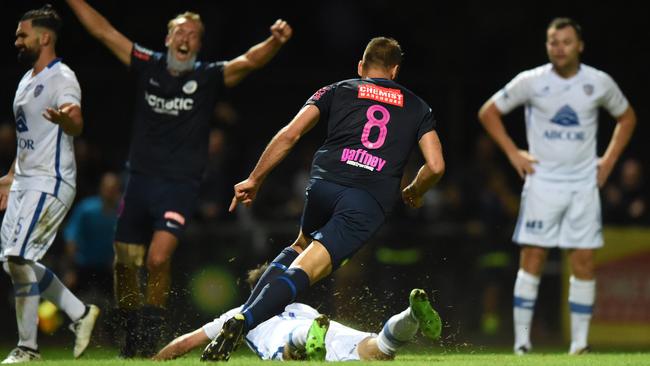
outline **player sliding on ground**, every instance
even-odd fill
[[[323,361],[390,360],[394,358],[397,351],[400,347],[413,339],[419,328],[428,339],[435,340],[439,338],[441,331],[441,320],[437,313],[431,306],[425,291],[420,289],[413,289],[409,297],[409,307],[402,312],[393,316],[388,320],[379,334],[364,332],[351,328],[329,319],[310,306],[299,303],[289,304],[281,314],[262,323],[250,331],[244,339],[249,348],[263,360],[305,360]],[[241,306],[230,310],[213,321],[194,331],[183,335],[173,340],[154,356],[153,360],[167,360],[177,358],[194,349],[203,346],[217,337],[226,321],[241,311]],[[253,285],[264,267],[249,272],[248,283]]]

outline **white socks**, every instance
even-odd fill
[[[38,350],[37,339],[38,315],[38,308],[40,300],[40,294],[36,275],[29,265],[12,263],[4,263],[3,266],[11,278],[14,289],[16,312],[16,318],[18,327],[19,339],[18,346],[27,347],[34,350]]]
[[[72,321],[77,321],[85,314],[85,306],[59,279],[51,270],[39,263],[35,262],[28,263],[29,264],[37,276],[42,297],[50,301],[65,312]]]
[[[571,315],[571,336],[572,340],[569,353],[574,353],[579,351],[587,346],[587,341],[593,305],[595,300],[596,280],[581,280],[571,276],[570,280],[569,297],[569,304]]]
[[[380,351],[387,355],[394,355],[397,349],[412,339],[415,335],[419,327],[418,321],[412,316],[410,306],[409,308],[400,313],[393,316],[387,321],[377,338],[377,344]]]
[[[537,297],[540,278],[535,276],[521,269],[518,271],[514,289],[513,313],[515,340],[514,347],[515,351],[521,347],[531,348],[530,336],[530,332],[534,311],[534,307]]]

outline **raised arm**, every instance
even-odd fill
[[[507,132],[504,126],[501,113],[497,107],[494,101],[490,99],[481,108],[478,115],[479,120],[487,132],[507,156],[514,168],[522,179],[528,174],[534,173],[533,164],[537,161],[527,151],[519,149],[515,144]]]
[[[83,0],[66,0],[66,1],[82,24],[91,35],[100,41],[125,65],[130,66],[131,61],[130,56],[133,46],[133,42],[131,41],[118,31],[108,22],[108,20]]]
[[[318,121],[320,117],[320,112],[317,106],[309,105],[300,110],[293,120],[278,132],[267,146],[258,161],[255,167],[247,179],[234,186],[235,194],[229,208],[230,212],[234,211],[238,202],[244,203],[247,207],[252,203],[260,186],[269,173],[286,157],[293,147],[305,133],[309,131]]]
[[[440,180],[444,173],[445,169],[445,164],[442,152],[441,144],[438,136],[435,130],[425,133],[420,139],[419,145],[425,160],[425,164],[420,168],[416,176],[413,180],[402,192],[402,196],[404,203],[411,207],[416,208],[422,206],[424,194]]]
[[[597,177],[599,187],[603,186],[607,180],[620,156],[627,145],[635,128],[637,120],[636,115],[632,107],[630,105],[621,116],[616,118],[617,123],[609,143],[608,147],[599,162]]]
[[[227,87],[231,87],[236,85],[244,79],[249,73],[266,65],[275,55],[279,50],[292,36],[292,29],[288,23],[282,19],[278,19],[270,28],[271,34],[266,40],[252,47],[244,54],[228,62],[224,69],[224,82]]]

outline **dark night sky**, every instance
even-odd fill
[[[291,118],[310,94],[321,86],[338,80],[356,76],[356,64],[368,39],[378,35],[393,36],[401,42],[406,55],[399,81],[423,97],[434,108],[450,169],[470,158],[474,138],[481,131],[475,116],[481,103],[519,72],[546,62],[544,45],[546,24],[555,16],[572,16],[584,27],[586,46],[583,61],[612,75],[637,110],[640,125],[627,153],[642,157],[650,151],[646,142],[650,136],[645,119],[649,115],[648,102],[650,34],[647,24],[647,13],[638,5],[627,5],[623,2],[518,2],[514,5],[496,2],[472,1],[436,2],[408,1],[336,1],[284,3],[192,1],[90,1],[116,27],[132,40],[154,49],[162,49],[167,20],[182,10],[195,10],[201,14],[207,27],[201,58],[209,60],[233,58],[268,35],[268,28],[278,16],[286,19],[294,26],[294,38],[267,68],[253,75],[227,97],[240,112],[244,129],[254,128],[256,133],[243,142],[252,158],[258,154],[272,134]],[[60,11],[65,24],[58,52],[76,72],[82,87],[86,125],[83,136],[120,160],[124,158],[129,140],[134,85],[126,69],[102,46],[86,33],[61,0],[52,3]],[[0,120],[12,120],[11,106],[17,82],[25,70],[15,62],[14,35],[17,20],[25,10],[44,4],[36,1],[9,1],[2,13],[2,68],[0,88]],[[519,143],[523,145],[523,112],[515,111],[508,119],[511,131]],[[612,119],[604,117],[601,131],[601,153],[613,127]],[[316,143],[323,138],[317,133],[312,138]]]

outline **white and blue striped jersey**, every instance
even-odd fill
[[[44,69],[33,77],[31,68],[22,78],[18,86],[13,105],[17,136],[17,149],[14,180],[11,189],[12,191],[27,190],[34,190],[52,194],[69,206],[74,199],[76,183],[76,167],[74,155],[73,137],[65,134],[60,126],[45,119],[43,115],[48,107],[55,109],[66,103],[81,105],[81,91],[74,72],[59,59],[55,59]]]
[[[525,108],[526,131],[529,151],[539,162],[534,166],[535,172],[531,177],[541,181],[581,187],[596,186],[597,158],[596,143],[599,107],[603,107],[614,117],[618,117],[624,113],[629,105],[627,100],[615,82],[608,74],[582,63],[577,74],[567,79],[560,77],[550,63],[521,73],[491,98],[501,113],[506,114],[522,104]]]

